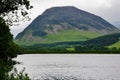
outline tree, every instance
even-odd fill
[[[0,58],[7,58],[7,51],[10,46],[11,41],[12,43],[12,38],[13,40],[11,33],[10,35],[10,31],[8,27],[5,23],[5,22],[1,17],[0,19]]]
[[[27,10],[32,8],[32,6],[31,6],[29,1],[27,0],[1,0],[0,3],[0,15],[1,17],[5,17],[6,23],[10,25],[14,22],[18,22],[20,17],[22,16],[24,18],[29,18],[29,16],[27,16],[28,12]]]
[[[31,8],[31,7],[28,0],[0,0],[0,80],[30,80],[28,76],[23,74],[23,72],[21,73],[20,71],[19,75],[17,72],[15,72],[10,75],[9,74],[8,72],[11,70],[13,65],[14,65],[12,60],[10,59],[12,58],[18,55],[17,54],[19,48],[13,41],[13,37],[11,33],[10,32],[9,25],[10,25],[14,22],[15,22],[19,21],[19,17],[18,15],[20,11],[22,13],[20,14],[24,17],[28,14],[27,11],[27,10]],[[11,18],[9,15],[9,14],[12,16]],[[12,18],[15,16],[17,18]],[[11,13],[13,14],[10,14]]]
[[[14,22],[14,21],[17,22],[19,18],[18,14],[19,14],[20,11],[22,13],[20,14],[24,17],[28,14],[27,10],[33,7],[31,5],[30,7],[30,2],[27,0],[0,0],[0,59],[3,58],[1,59],[6,59],[15,57],[17,52],[18,47],[13,41],[13,37],[10,32],[9,26],[10,25],[6,23],[10,23],[10,24]],[[16,16],[16,17],[13,21],[12,17],[7,16],[9,15],[7,14],[12,13],[13,17]]]

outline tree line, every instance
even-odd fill
[[[47,44],[37,44],[29,46],[21,46],[23,47],[27,50],[25,51],[28,51],[28,53],[44,53],[42,52],[50,53],[54,53],[52,52],[56,53],[60,52],[63,53],[67,53],[71,52],[78,53],[120,53],[120,49],[115,47],[111,48],[108,48],[108,46],[113,44],[119,41],[120,37],[120,33],[114,33],[116,34],[111,34],[102,36],[97,38],[85,41],[76,41],[66,42],[62,42]],[[67,50],[67,48],[74,48],[74,50],[72,51]]]

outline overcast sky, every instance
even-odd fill
[[[120,23],[120,8],[119,10],[120,4],[120,0],[29,0],[31,1],[31,5],[35,6],[34,7],[31,11],[30,9],[31,15],[30,13],[31,21],[25,22],[23,23],[22,21],[19,26],[14,26],[10,27],[11,29],[11,31],[14,35],[15,36],[20,32],[24,30],[27,25],[29,25],[32,21],[33,20],[39,15],[40,15],[48,8],[58,6],[74,6],[82,10],[84,10],[94,14],[100,16],[109,22],[115,25],[116,23],[116,25]]]

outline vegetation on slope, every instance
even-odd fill
[[[26,41],[22,39],[21,41],[21,39],[16,41],[16,43],[20,44],[21,45],[27,45],[42,44],[46,44],[50,43],[63,42],[78,41],[85,41],[89,39],[95,38],[99,36],[101,36],[101,34],[94,32],[83,31],[75,29],[70,29],[72,30],[64,30],[57,32],[59,33],[53,34],[49,34],[43,37],[43,40],[41,40],[41,37],[35,37],[37,36],[33,37],[35,39],[32,41],[30,40]]]
[[[108,46],[110,48],[114,48],[112,47],[119,48],[120,48],[120,39],[119,41],[113,44]]]
[[[54,34],[50,34],[44,37],[45,38],[45,42],[42,43],[48,43],[59,42],[63,42],[67,41],[65,42],[70,41],[83,41],[93,38],[100,36],[101,35],[95,32],[82,31],[73,29],[69,30],[65,30],[58,32],[60,33]]]
[[[92,46],[108,46],[113,44],[119,41],[120,37],[120,33],[115,33],[117,34],[112,34],[106,35],[96,38],[83,42],[83,45]]]
[[[120,33],[116,33],[116,34],[105,35],[100,37],[85,41],[76,41],[72,42],[74,41],[68,42],[62,42],[47,44],[38,44],[30,46],[26,46],[25,48],[26,48],[31,52],[48,52],[46,53],[53,52],[85,52],[87,53],[94,52],[92,53],[96,52],[94,53],[99,52],[109,52],[107,53],[111,52],[109,53],[114,52],[120,52],[120,50],[114,49],[115,48],[110,49],[106,47],[108,46],[115,43],[119,41]]]

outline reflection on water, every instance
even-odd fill
[[[114,55],[108,54],[104,55],[84,54],[28,54],[26,55],[20,55],[14,60],[16,60],[22,63],[20,65],[16,65],[19,71],[20,70],[24,67],[26,67],[26,71],[32,80],[120,80],[120,55]]]

